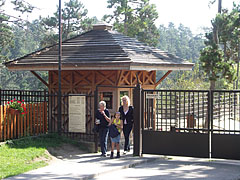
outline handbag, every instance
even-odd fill
[[[116,126],[117,125],[111,124],[109,127],[109,135],[111,138],[115,138],[116,137],[120,134]]]
[[[99,131],[99,125],[95,124],[94,125],[93,130],[92,128],[93,133],[98,133]]]

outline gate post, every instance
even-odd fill
[[[95,123],[96,118],[96,114],[98,107],[98,87],[96,87],[96,90],[94,92],[94,117],[93,115],[94,119],[94,125]],[[98,152],[98,134],[96,133],[94,133],[94,137],[95,147],[95,152]]]
[[[133,93],[133,102],[134,110],[133,114],[134,124],[134,136],[133,141],[134,139],[134,144],[133,155],[136,156],[141,156],[142,154],[142,139],[141,122],[142,109],[141,107],[142,103],[141,96],[141,85],[139,84],[134,88]]]

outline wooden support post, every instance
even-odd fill
[[[159,80],[158,81],[155,85],[155,89],[168,75],[173,71],[171,70],[170,70]]]
[[[43,77],[41,77],[34,71],[30,71],[33,75],[37,77],[41,82],[49,88],[49,84],[44,80],[41,78]]]
[[[135,89],[134,87],[133,94],[133,98],[134,114],[133,113],[134,119],[134,136],[133,141],[134,139],[134,144],[133,155],[136,156],[142,156],[142,141],[141,120],[141,114],[142,116],[141,109],[142,111],[141,105],[142,107],[141,100],[141,86],[138,82],[138,84]]]

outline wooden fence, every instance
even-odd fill
[[[24,115],[18,114],[14,114],[10,113],[9,108],[7,105],[1,105],[0,108],[0,141],[7,141],[5,140],[20,138],[25,136],[29,136],[42,134],[46,133],[48,129],[47,118],[47,102],[40,102],[36,103],[33,103],[25,104],[26,110],[26,114]]]

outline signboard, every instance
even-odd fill
[[[69,96],[69,132],[75,132],[86,133],[86,100],[85,96]]]
[[[149,99],[155,99],[161,97],[157,94],[146,94],[146,98]]]

